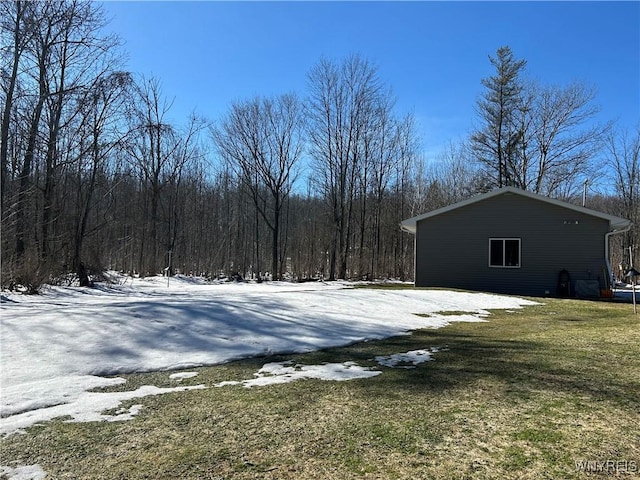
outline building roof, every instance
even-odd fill
[[[436,216],[501,195],[518,195],[547,203],[581,213],[609,221],[610,230],[615,231],[627,228],[631,225],[630,221],[626,219],[562,201],[513,187],[503,187],[442,208],[441,208],[401,221],[401,230],[415,234],[417,225],[419,221]]]

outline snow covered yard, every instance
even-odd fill
[[[206,284],[190,279],[153,279],[90,290],[52,288],[39,297],[3,296],[2,312],[3,372],[3,416],[0,420],[0,477],[12,479],[73,478],[309,478],[487,478],[578,478],[580,466],[612,458],[625,472],[638,473],[638,357],[637,318],[625,304],[556,299],[519,310],[528,302],[511,297],[402,288],[357,290],[346,284]],[[255,357],[203,369],[194,366],[244,356]],[[151,369],[148,373],[106,377],[95,374]],[[89,387],[111,383],[116,385],[96,391]],[[33,424],[41,424],[24,434],[15,434]],[[339,347],[315,350],[324,344]]]
[[[355,289],[347,283],[225,283],[211,284],[184,277],[172,278],[169,287],[165,278],[132,279],[115,286],[102,285],[95,289],[52,287],[37,296],[24,296],[4,293],[2,297],[0,351],[2,397],[0,435],[10,434],[42,421],[67,415],[78,421],[130,419],[136,411],[121,412],[114,416],[100,415],[103,411],[117,407],[122,400],[205,386],[165,388],[143,387],[131,392],[97,393],[88,390],[125,382],[114,375],[125,373],[184,369],[196,366],[217,364],[241,358],[279,353],[308,352],[327,347],[404,334],[418,328],[437,328],[454,321],[482,321],[488,314],[487,309],[512,309],[533,303],[523,299],[476,293],[403,289]],[[350,377],[358,370],[355,365],[346,365],[330,372],[328,378]],[[293,367],[280,365],[279,370],[290,373]],[[296,368],[299,372],[313,369],[308,366]],[[370,376],[380,372],[365,371],[363,375]],[[470,313],[446,315],[450,311]],[[316,372],[314,378],[323,378]]]

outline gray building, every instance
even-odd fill
[[[466,289],[491,292],[538,296],[552,295],[581,296],[597,296],[611,277],[611,267],[609,263],[609,236],[630,229],[631,221],[511,187],[504,187],[476,197],[405,220],[400,224],[403,230],[415,235],[415,285]]]

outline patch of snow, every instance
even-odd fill
[[[429,318],[442,322],[442,327],[450,323],[459,322],[469,322],[473,323],[484,322],[488,322],[487,318],[490,314],[488,311],[480,310],[472,313],[449,315],[451,314],[432,314]]]
[[[0,423],[0,435],[6,435],[15,432],[19,432],[28,427],[39,423],[57,418],[72,417],[66,422],[87,422],[106,421],[110,422],[130,420],[140,411],[141,405],[135,405],[128,409],[121,409],[113,415],[108,415],[100,412],[117,408],[123,401],[167,393],[205,388],[204,385],[166,388],[161,388],[153,386],[141,386],[136,391],[114,392],[84,392],[68,403],[36,409],[13,415],[3,419]]]
[[[131,420],[143,409],[143,405],[139,404],[135,404],[128,409],[122,408],[115,412],[115,415],[112,417],[107,419],[107,421],[124,421]]]
[[[41,480],[45,478],[47,474],[39,465],[31,465],[29,466],[19,466],[14,468],[6,466],[0,466],[0,472],[4,475],[8,476],[9,480]]]
[[[256,378],[245,380],[240,382],[234,381],[226,381],[213,385],[219,387],[230,385],[236,385],[240,384],[247,388],[277,384],[287,383],[302,379],[315,379],[320,380],[343,381],[352,380],[360,378],[368,378],[379,375],[381,371],[373,370],[369,367],[361,367],[356,362],[333,363],[328,363],[320,365],[313,365],[295,364],[291,361],[267,363],[255,374]]]
[[[73,399],[78,398],[88,390],[121,384],[127,381],[123,378],[108,378],[86,375],[71,375],[23,382],[12,385],[8,382],[2,382],[2,404],[0,408],[0,416],[4,418],[21,413],[50,407],[67,403]],[[0,368],[4,370],[4,365]]]
[[[117,408],[119,394],[90,393],[86,390],[124,382],[121,378],[108,378],[126,373],[184,369],[222,363],[241,358],[274,353],[301,353],[368,340],[407,334],[416,329],[441,327],[455,321],[485,321],[489,309],[514,309],[535,303],[524,299],[480,293],[399,289],[395,290],[354,289],[346,282],[321,282],[299,283],[278,282],[256,283],[200,282],[188,277],[172,277],[168,288],[166,277],[121,278],[115,276],[116,284],[99,284],[93,289],[54,286],[43,288],[40,295],[26,296],[4,291],[0,311],[0,387],[2,391],[0,410],[0,432],[8,433],[63,414],[82,419],[85,407],[88,417],[102,419],[97,409]],[[463,315],[438,315],[445,311],[468,312]],[[98,398],[113,398],[103,407],[98,405]]]
[[[384,356],[376,356],[375,361],[379,364],[391,368],[413,368],[422,363],[433,360],[432,354],[442,350],[437,347],[433,347],[429,350],[422,349]]]
[[[180,372],[169,375],[169,379],[175,380],[179,382],[183,380],[184,379],[192,378],[198,375],[198,372]]]

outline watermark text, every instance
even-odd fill
[[[637,461],[621,459],[617,460],[611,459],[605,460],[575,460],[575,467],[577,472],[593,473],[618,474],[636,473],[640,472],[640,467]]]

